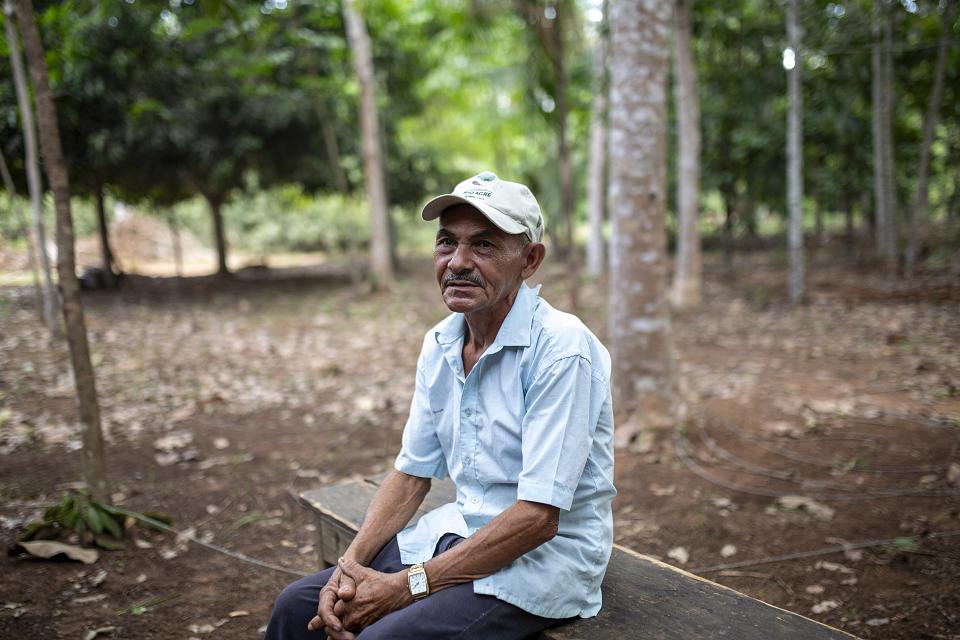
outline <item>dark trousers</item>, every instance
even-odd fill
[[[561,621],[535,615],[489,595],[474,594],[472,581],[444,589],[399,610],[393,612],[358,633],[357,640],[502,640],[521,639],[529,637]],[[326,640],[324,631],[308,632],[307,623],[316,614],[320,591],[335,570],[331,567],[318,573],[305,577],[287,586],[278,596],[263,640]],[[395,536],[379,553],[370,565],[373,569],[387,573],[398,572],[410,566],[401,563],[398,545]],[[455,534],[446,534],[439,541],[434,555],[441,553],[465,539]]]

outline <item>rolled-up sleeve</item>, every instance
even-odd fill
[[[522,466],[518,486],[518,499],[548,504],[567,510],[571,509],[574,494],[587,460],[591,447],[590,406],[592,378],[590,361],[580,355],[572,355],[553,362],[538,375],[525,393],[526,409],[522,424]]]
[[[437,433],[433,413],[431,409],[422,365],[422,361],[418,361],[415,388],[408,418],[403,431],[401,449],[395,460],[394,467],[399,471],[417,477],[444,479],[448,471],[442,448]]]

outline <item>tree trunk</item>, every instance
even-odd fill
[[[317,102],[317,108],[328,164],[330,165],[337,191],[341,194],[346,195],[349,191],[349,184],[345,173],[341,164],[341,157],[335,129],[331,121],[331,117],[323,102]]]
[[[905,271],[907,276],[913,276],[918,250],[918,227],[921,220],[927,217],[929,202],[928,177],[930,153],[939,116],[944,77],[946,57],[949,49],[951,32],[956,6],[956,1],[947,0],[943,18],[943,26],[939,43],[934,73],[934,83],[924,122],[920,161],[917,182],[917,189],[910,211],[908,239],[905,255]]]
[[[107,286],[113,288],[116,284],[116,279],[113,267],[114,261],[109,239],[109,232],[105,209],[103,186],[101,182],[97,181],[95,188],[96,207],[98,219],[98,227],[100,238],[103,268]]]
[[[33,237],[27,220],[22,209],[17,206],[15,200],[16,188],[1,150],[0,152],[0,171],[4,186],[8,194],[9,209],[11,213],[16,209],[22,232],[27,242],[28,257],[34,286],[34,304],[43,322],[43,295]]]
[[[105,469],[103,441],[93,366],[91,362],[83,309],[75,270],[74,235],[69,193],[69,181],[62,153],[55,108],[48,82],[47,70],[41,41],[34,17],[31,0],[19,0],[17,15],[36,98],[38,126],[48,180],[53,192],[57,221],[58,267],[59,283],[63,298],[63,313],[77,393],[83,440],[83,465],[86,482],[94,498],[107,503],[109,497]]]
[[[224,200],[224,196],[203,194],[209,205],[213,225],[214,239],[217,252],[218,264],[217,274],[223,276],[229,275],[230,273],[227,262],[227,255],[228,249],[222,213],[222,207]]]
[[[570,308],[575,314],[579,307],[580,270],[580,257],[575,239],[573,214],[574,202],[572,167],[567,132],[568,114],[566,57],[562,18],[564,11],[558,10],[551,29],[555,42],[555,56],[553,60],[556,92],[556,124],[558,163],[561,191],[561,207],[564,224],[564,242],[567,262],[570,291]]]
[[[874,0],[874,33],[876,41],[872,52],[873,98],[874,172],[876,213],[877,249],[889,272],[894,272],[896,265],[896,222],[892,130],[892,25],[887,0]]]
[[[58,317],[60,310],[60,301],[53,282],[49,257],[47,253],[45,226],[43,220],[43,192],[38,157],[32,106],[26,77],[20,55],[19,41],[14,23],[15,4],[14,0],[4,0],[5,30],[24,136],[26,173],[36,247],[44,277],[44,285],[42,289],[43,313],[44,322],[49,332],[56,337],[60,335],[61,327]]]
[[[374,288],[389,288],[393,282],[394,274],[391,247],[391,236],[388,206],[384,179],[383,160],[375,98],[375,80],[370,39],[364,23],[354,6],[354,0],[343,0],[343,15],[354,68],[361,89],[360,104],[360,119],[364,160],[366,189],[371,209],[370,263]]]
[[[736,198],[732,189],[722,192],[724,203],[724,219],[722,231],[723,241],[723,255],[724,271],[728,277],[732,276],[734,272],[733,252],[734,230],[736,219]]]
[[[568,111],[565,51],[560,12],[557,13],[552,29],[556,43],[556,57],[553,62],[556,92],[556,125],[558,164],[561,190],[561,211],[564,227],[564,246],[562,250],[567,254],[567,258],[576,264],[576,251],[574,237],[573,211],[574,205],[572,169],[567,133]]]
[[[898,205],[896,191],[896,179],[893,132],[893,47],[892,40],[894,11],[891,0],[887,0],[883,25],[883,99],[884,119],[883,124],[884,138],[884,167],[885,171],[884,182],[888,216],[885,242],[889,256],[888,261],[888,271],[895,274],[898,251]]]
[[[844,243],[848,248],[852,246],[854,242],[855,229],[854,212],[852,198],[850,194],[846,195],[844,203],[844,219],[845,223],[844,238]]]
[[[798,21],[798,0],[790,0],[787,25],[789,44],[794,54],[794,67],[788,70],[788,150],[787,184],[789,219],[788,242],[789,266],[789,296],[791,303],[797,304],[803,301],[805,271],[803,237],[803,150],[801,71],[802,67],[800,33]]]
[[[644,427],[663,427],[673,422],[673,376],[667,284],[666,227],[666,84],[671,4],[654,0],[612,3],[611,28],[610,182],[608,199],[612,225],[610,248],[610,333],[614,366],[613,391],[620,427],[616,442],[622,446]]]
[[[181,235],[179,227],[175,216],[172,212],[168,217],[169,225],[171,232],[172,249],[175,266],[175,274],[178,279],[183,277],[183,261]]]
[[[595,50],[593,63],[594,89],[591,112],[590,139],[590,152],[587,189],[589,237],[586,249],[586,262],[588,277],[595,279],[602,275],[604,268],[605,244],[603,230],[605,215],[605,201],[607,154],[606,138],[607,96],[608,88],[607,84],[608,30],[604,24]],[[606,10],[603,17],[606,24]]]
[[[674,65],[675,71],[675,96],[678,135],[677,198],[678,209],[676,262],[672,290],[673,304],[678,309],[690,309],[699,305],[701,298],[701,250],[698,226],[700,191],[700,114],[696,72],[693,54],[692,33],[689,11],[686,0],[677,0],[675,11]]]

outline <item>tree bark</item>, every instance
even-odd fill
[[[354,0],[344,0],[342,10],[354,68],[360,87],[360,118],[365,175],[366,190],[371,209],[370,263],[374,288],[390,288],[394,279],[394,272],[391,247],[391,229],[384,177],[383,158],[376,105],[375,79],[370,39],[362,18],[354,7]]]
[[[346,174],[341,165],[341,157],[335,129],[331,121],[331,117],[323,101],[317,101],[317,111],[320,122],[321,130],[328,162],[331,168],[337,190],[341,195],[347,195],[349,191],[349,185]]]
[[[733,276],[734,272],[733,250],[734,236],[733,238],[736,221],[736,197],[733,189],[721,190],[724,202],[724,218],[722,231],[723,243],[723,254],[724,271],[728,277]]]
[[[62,305],[76,388],[82,429],[84,472],[86,482],[94,499],[105,502],[110,501],[105,469],[103,440],[93,366],[91,362],[83,309],[75,270],[74,233],[70,205],[68,176],[62,152],[55,107],[49,85],[41,39],[35,22],[31,0],[19,0],[17,16],[35,92],[39,133],[48,180],[53,193],[57,219],[58,267],[59,283],[63,299]]]
[[[34,302],[41,321],[44,321],[43,312],[43,296],[34,241],[29,224],[21,208],[17,206],[15,201],[16,193],[16,188],[1,150],[0,153],[0,174],[2,174],[3,183],[8,195],[9,209],[12,213],[16,209],[23,234],[27,242],[28,257],[34,286]]]
[[[176,277],[179,279],[183,277],[183,260],[181,234],[176,214],[171,208],[166,216],[171,234],[171,240],[173,256],[174,260]]]
[[[589,236],[586,251],[587,276],[594,279],[598,278],[603,274],[605,255],[605,243],[603,229],[605,217],[605,201],[607,154],[606,138],[607,98],[608,87],[607,82],[608,44],[607,13],[605,9],[604,21],[595,51],[593,60],[594,90],[591,112],[590,139],[590,152],[587,189]]]
[[[805,292],[804,284],[805,272],[803,237],[803,149],[801,72],[802,66],[800,28],[798,22],[798,0],[790,0],[787,25],[789,44],[794,53],[794,67],[788,70],[788,153],[787,182],[789,219],[788,240],[789,270],[789,296],[791,303],[796,304],[802,302]]]
[[[116,284],[116,278],[113,266],[114,261],[109,239],[109,230],[106,216],[105,205],[105,200],[103,190],[103,184],[98,180],[95,186],[95,192],[96,206],[98,221],[98,229],[100,237],[102,259],[104,274],[106,280],[107,286],[113,288]]]
[[[855,229],[854,212],[854,206],[851,195],[848,193],[844,203],[844,220],[845,224],[844,237],[844,242],[847,247],[851,247],[854,242]]]
[[[677,199],[678,209],[677,249],[672,291],[673,303],[677,309],[689,309],[698,306],[701,300],[702,259],[698,225],[700,193],[700,114],[696,72],[693,54],[692,31],[689,11],[686,0],[677,0],[674,14],[675,20],[674,57],[675,79],[675,97],[678,133]]]
[[[892,130],[892,24],[887,0],[874,0],[874,35],[876,40],[872,54],[873,92],[874,178],[876,212],[877,249],[889,272],[894,272],[896,267],[896,222]]]
[[[209,205],[213,225],[214,239],[217,252],[218,264],[217,274],[223,276],[229,275],[230,273],[227,262],[228,248],[222,212],[222,206],[224,202],[224,197],[219,195],[203,194]]]
[[[666,84],[671,4],[655,0],[638,0],[612,3],[611,30],[610,180],[608,197],[612,226],[610,249],[610,333],[614,367],[613,390],[619,425],[617,444],[624,445],[641,429],[668,426],[673,419],[673,375],[669,305],[667,291],[666,218]]]
[[[921,220],[927,217],[929,205],[929,164],[931,149],[940,112],[940,105],[943,88],[946,58],[950,45],[950,35],[956,8],[956,1],[946,0],[946,5],[943,16],[943,26],[937,52],[934,74],[934,82],[927,111],[925,115],[916,193],[910,211],[908,238],[905,254],[905,270],[907,277],[912,276],[915,268],[918,251],[918,227]]]
[[[42,304],[44,322],[51,335],[60,336],[61,327],[58,317],[60,310],[60,301],[52,277],[50,261],[47,253],[45,225],[43,219],[43,192],[38,157],[32,106],[26,76],[20,55],[19,41],[14,23],[16,9],[14,0],[4,0],[5,28],[19,110],[21,115],[25,149],[25,163],[36,249],[43,273]]]

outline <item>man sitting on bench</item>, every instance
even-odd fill
[[[426,333],[417,365],[415,391],[395,467],[378,489],[357,535],[337,565],[289,585],[278,597],[266,633],[266,640],[319,638],[348,639],[524,639],[566,618],[596,616],[601,606],[601,584],[612,549],[613,425],[608,351],[578,318],[556,310],[523,282],[537,271],[546,253],[542,240],[544,223],[538,202],[528,188],[484,172],[459,184],[453,193],[433,198],[422,211],[423,220],[440,219],[434,253],[436,276],[445,305],[454,312]],[[432,478],[442,479],[448,473],[456,486],[458,500],[433,510],[405,529],[429,490]]]

